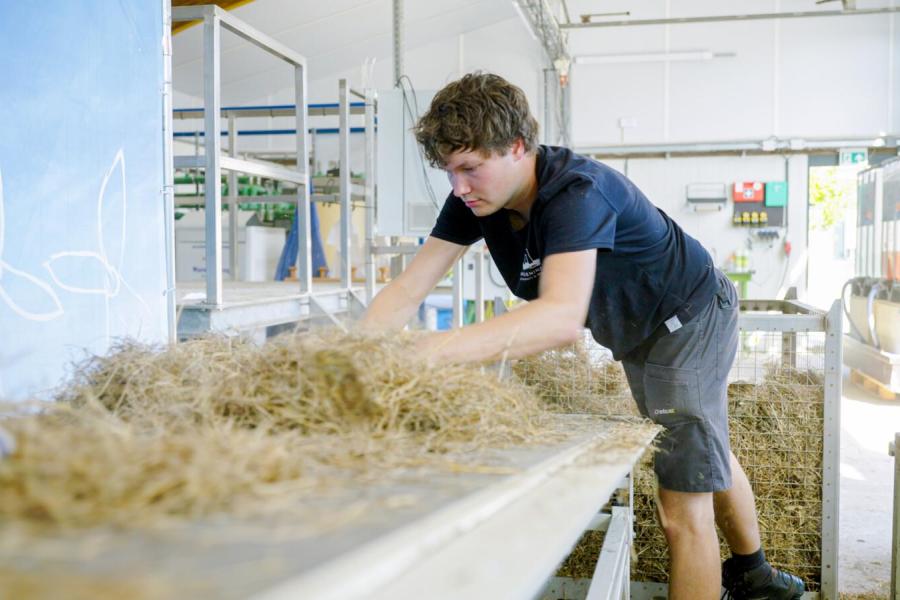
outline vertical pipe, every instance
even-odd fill
[[[229,170],[228,174],[229,202],[229,237],[231,249],[229,260],[229,265],[232,281],[237,281],[239,277],[238,266],[238,254],[239,250],[238,229],[238,202],[237,173],[233,170]],[[229,114],[228,121],[229,157],[236,157],[236,145],[237,139],[235,119],[234,115]]]
[[[205,107],[204,118],[205,172],[205,217],[207,286],[205,303],[216,306],[222,305],[221,208],[221,172],[219,160],[221,150],[220,119],[221,102],[219,86],[220,80],[220,42],[221,30],[218,17],[211,11],[204,16],[204,99]]]
[[[163,189],[165,235],[167,336],[170,344],[177,343],[176,280],[175,248],[174,237],[175,210],[174,201],[173,164],[172,84],[171,41],[171,4],[163,1],[163,92],[162,96],[163,124]]]
[[[895,66],[894,62],[895,48],[895,14],[891,13],[889,17],[887,76],[887,88],[889,91],[887,97],[887,125],[885,131],[890,132],[894,131],[894,97],[895,93],[894,88],[894,72]],[[891,0],[890,7],[894,7],[895,1]]]
[[[365,256],[366,303],[370,303],[374,296],[376,277],[374,249],[375,243],[375,175],[376,171],[375,160],[375,93],[373,88],[369,87],[365,90],[365,206],[366,213],[365,232]]]
[[[773,112],[772,123],[772,135],[778,136],[780,128],[780,61],[780,44],[781,20],[775,19],[773,26],[773,54],[772,67],[773,71],[772,76],[772,108]],[[775,5],[776,12],[780,12],[780,0],[776,0]]]
[[[466,73],[465,69],[464,40],[465,33],[460,33],[457,38],[457,49],[458,69],[459,77],[461,77]]]
[[[486,258],[483,248],[478,248],[474,254],[475,299],[476,305],[476,322],[480,323],[484,321],[485,317],[484,294],[484,265]]]
[[[559,108],[561,116],[560,131],[561,129],[561,145],[571,147],[571,111],[570,90],[572,85],[571,78],[567,85],[560,88],[560,106]]]
[[[861,246],[862,242],[861,235],[861,217],[862,211],[859,190],[865,183],[867,177],[867,173],[862,173],[857,176],[857,194],[858,200],[857,204],[856,227],[856,241],[855,266],[854,275],[857,276],[861,274],[860,266],[861,264]]]
[[[349,88],[347,79],[339,79],[339,187],[340,197],[340,266],[341,286],[345,289],[350,289],[352,285],[351,244],[350,228],[351,218],[351,184],[350,149],[349,94]]]
[[[463,296],[462,292],[463,280],[463,257],[461,257],[454,263],[453,273],[452,302],[452,328],[458,328],[463,326]]]
[[[404,72],[403,57],[403,0],[393,0],[393,53],[394,85],[399,86],[400,79]]]
[[[838,596],[839,514],[840,410],[842,375],[842,340],[843,330],[841,305],[839,300],[835,300],[825,318],[825,326],[824,421],[822,512],[821,551],[821,597],[826,600],[837,600]]]
[[[296,171],[305,174],[305,183],[297,185],[297,233],[298,237],[297,272],[300,293],[307,293],[311,291],[312,282],[311,245],[311,227],[310,190],[311,178],[309,174],[308,150],[307,103],[307,76],[305,64],[295,66],[294,75],[295,99],[296,157]]]
[[[200,196],[200,183],[199,181],[201,172],[199,168],[195,168],[191,171],[194,176],[194,191],[195,195]],[[195,158],[199,158],[200,154],[200,138],[199,131],[195,131],[193,136],[194,144],[194,154]]]
[[[872,265],[872,276],[880,278],[887,274],[883,272],[884,241],[883,237],[884,223],[883,209],[884,205],[883,183],[883,177],[884,173],[882,169],[881,176],[876,180],[878,183],[875,187],[875,200],[873,214],[873,242]]]
[[[555,69],[546,67],[543,71],[543,143],[554,145],[558,143],[558,131],[557,122],[555,116],[555,110],[557,103],[557,96],[556,92],[558,84],[558,77]]]
[[[663,66],[664,71],[663,78],[663,83],[664,87],[663,94],[663,140],[668,142],[670,138],[670,116],[671,112],[670,108],[671,98],[671,61],[665,60]],[[664,52],[669,53],[671,45],[670,43],[671,37],[670,24],[664,25]],[[671,9],[670,0],[665,0],[665,18],[669,19],[671,15]]]

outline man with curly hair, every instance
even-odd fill
[[[475,72],[449,84],[437,94],[414,132],[430,163],[446,171],[452,187],[433,230],[408,268],[374,298],[362,322],[370,329],[403,328],[431,290],[470,245],[483,238],[512,293],[530,302],[502,316],[455,331],[432,334],[421,343],[422,354],[438,362],[486,361],[520,357],[576,342],[585,328],[623,364],[630,387],[641,413],[664,427],[654,467],[659,483],[659,513],[670,551],[670,599],[718,599],[722,581],[734,599],[798,599],[804,591],[802,580],[769,566],[761,547],[754,498],[747,477],[729,448],[727,418],[727,376],[736,355],[738,305],[733,284],[714,266],[709,253],[617,171],[565,148],[537,145],[538,127],[522,90],[496,75]],[[717,523],[734,555],[720,566]]]

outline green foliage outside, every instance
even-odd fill
[[[810,170],[810,184],[809,197],[810,205],[809,226],[811,230],[824,231],[829,231],[838,223],[846,219],[853,220],[856,210],[856,175],[863,165],[848,167],[818,167]],[[856,223],[847,223],[851,228]]]

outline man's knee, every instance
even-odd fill
[[[704,538],[715,534],[715,520],[712,493],[690,493],[661,489],[659,491],[659,503],[658,507],[661,525],[670,543],[675,540]]]

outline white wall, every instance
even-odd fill
[[[807,158],[799,155],[790,157],[772,156],[631,159],[606,162],[633,180],[649,199],[682,226],[687,233],[700,241],[711,253],[717,266],[722,267],[733,252],[741,249],[750,253],[750,268],[756,271],[748,287],[748,296],[754,298],[775,298],[782,294],[786,286],[797,286],[801,294],[805,289],[805,255],[807,220],[806,211],[807,195]],[[786,181],[789,186],[787,227],[777,241],[761,241],[750,228],[732,226],[733,203],[729,200],[724,209],[716,212],[695,212],[686,204],[685,189],[688,183],[751,181]],[[784,251],[785,234],[793,248],[789,258]]]
[[[827,138],[875,136],[880,132],[896,133],[900,124],[900,28],[894,13],[865,16],[722,22],[697,24],[571,30],[569,42],[572,55],[706,51],[736,55],[704,61],[574,65],[572,77],[573,144],[579,146],[715,141],[782,137]],[[631,10],[634,19],[759,12],[835,10],[831,4],[818,7],[810,0],[746,0],[723,2],[716,0],[649,0],[642,3],[609,2],[603,10]],[[878,1],[858,0],[858,8],[892,5],[894,0]],[[638,126],[621,130],[619,117],[635,117]]]

